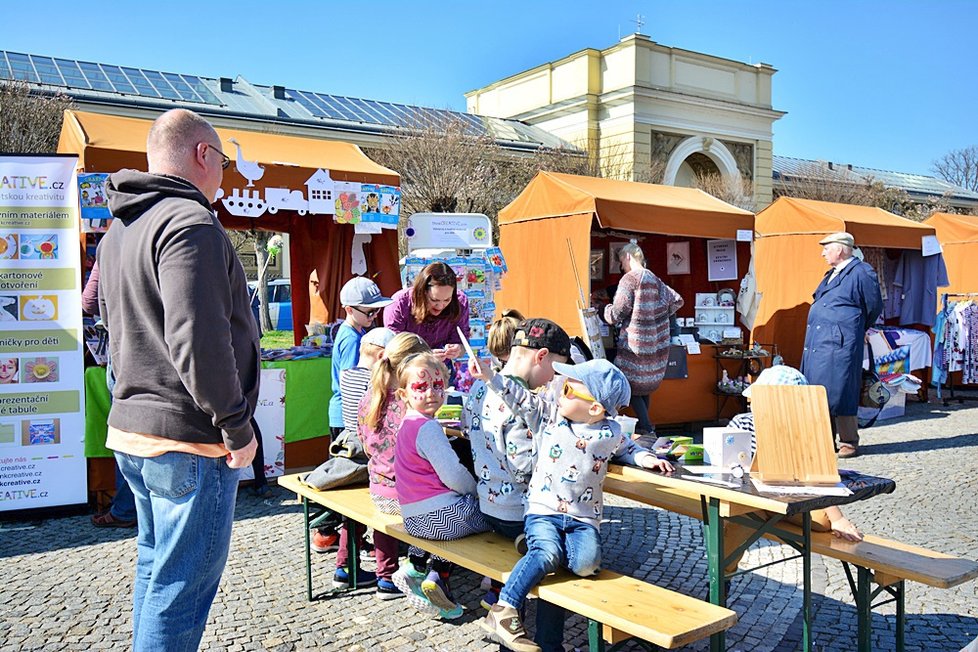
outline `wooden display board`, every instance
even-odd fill
[[[840,482],[825,387],[818,385],[797,386],[759,385],[751,386],[751,402],[757,441],[757,449],[754,472],[761,482],[771,484],[806,485],[834,485]]]

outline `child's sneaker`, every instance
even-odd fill
[[[421,587],[424,594],[432,604],[443,610],[453,610],[457,606],[450,593],[449,589],[444,581],[436,571],[431,571],[423,581]]]
[[[321,553],[325,553],[339,550],[338,549],[339,534],[335,532],[331,532],[324,534],[317,530],[313,530],[310,542],[310,547],[314,552]]]
[[[378,600],[389,600],[403,597],[404,594],[392,581],[385,578],[378,578],[377,583],[377,589],[376,591]]]
[[[520,533],[514,541],[514,545],[517,551],[521,555],[526,555],[528,549],[528,545],[525,533]]]
[[[439,618],[446,620],[453,620],[462,616],[464,612],[464,608],[456,603],[452,609],[439,609]]]
[[[490,588],[485,594],[483,598],[481,599],[480,604],[483,608],[487,610],[491,610],[492,606],[496,604],[499,598],[499,594]]]
[[[424,614],[433,615],[439,611],[427,598],[421,588],[421,584],[425,577],[424,573],[416,570],[410,561],[404,561],[396,572],[392,575],[391,580],[396,587],[401,591],[411,605]]]
[[[343,568],[337,568],[334,574],[332,582],[333,588],[337,589],[350,588],[351,584],[351,579],[347,569]],[[357,588],[361,588],[375,585],[377,582],[377,578],[375,574],[366,571],[362,569],[358,569],[356,577],[356,582]]]
[[[518,613],[513,607],[496,604],[490,610],[485,619],[481,621],[480,625],[490,636],[495,641],[515,652],[541,652],[541,648],[528,638]]]

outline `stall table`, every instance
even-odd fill
[[[892,493],[896,486],[892,480],[867,476],[865,486],[849,496],[820,496],[760,494],[751,483],[748,476],[739,481],[726,473],[722,479],[737,486],[721,486],[697,479],[686,479],[683,467],[677,464],[675,472],[669,475],[610,464],[605,487],[606,491],[657,507],[671,509],[670,494],[688,497],[699,501],[702,506],[707,553],[710,602],[725,607],[724,568],[729,555],[724,546],[724,521],[730,520],[756,531],[743,545],[743,550],[766,533],[775,534],[798,552],[803,565],[803,650],[810,651],[812,647],[811,628],[811,591],[812,577],[811,554],[811,514],[813,510],[855,502],[882,493]],[[779,528],[779,522],[792,515],[799,515],[802,519],[801,535]],[[725,651],[725,634],[721,632],[711,637],[711,652]],[[755,519],[749,516],[757,512],[769,512],[770,518]]]
[[[321,439],[329,434],[328,412],[326,408],[331,392],[331,357],[296,360],[262,361],[262,369],[286,369],[285,439],[286,449],[286,467],[294,469],[319,464],[327,457],[328,441]],[[105,380],[105,367],[90,367],[85,371],[86,407],[85,453],[87,458],[112,458],[112,452],[105,447],[110,399]]]

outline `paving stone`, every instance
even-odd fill
[[[276,487],[268,499],[258,500],[243,491],[239,496],[230,556],[201,647],[206,650],[342,651],[387,650],[394,652],[497,650],[481,633],[480,576],[459,569],[453,577],[453,589],[470,610],[456,622],[432,620],[415,613],[405,600],[378,601],[371,589],[336,595],[312,603],[306,602],[300,502]],[[130,608],[136,549],[134,530],[93,529],[85,515],[64,518],[0,523],[0,550],[5,580],[0,586],[0,651],[126,649],[131,637]],[[973,466],[978,453],[978,407],[973,403],[946,407],[908,402],[908,416],[863,431],[862,456],[843,462],[845,467],[896,479],[897,492],[845,507],[845,512],[860,528],[878,535],[970,558],[978,557],[978,519],[973,518],[978,485]],[[707,583],[701,523],[694,520],[608,496],[603,531],[605,564],[610,568],[691,595],[705,597]],[[801,563],[796,559],[735,578],[729,600],[740,621],[727,635],[728,649],[775,652],[799,649],[801,637]],[[907,584],[907,651],[960,650],[978,636],[978,581],[948,591]],[[857,613],[841,563],[813,557],[813,635],[818,651],[854,650]],[[879,609],[873,619],[873,649],[894,649],[895,607],[891,603]],[[762,540],[748,550],[743,564],[753,566],[794,556],[791,548]],[[314,555],[314,580],[320,592],[327,586],[335,566],[335,554]],[[565,641],[576,648],[587,649],[586,621],[574,615],[566,621]],[[708,650],[707,640],[683,649],[691,651]],[[527,622],[532,626],[535,601],[530,601]],[[52,602],[59,610],[48,614]]]

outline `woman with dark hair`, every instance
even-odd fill
[[[451,360],[462,354],[461,340],[455,328],[460,328],[467,337],[469,332],[469,311],[467,298],[457,290],[457,281],[454,271],[446,263],[436,262],[426,266],[416,278],[412,286],[401,290],[393,295],[391,304],[384,309],[384,326],[397,333],[408,332],[419,335],[432,349],[434,354],[442,360]]]

